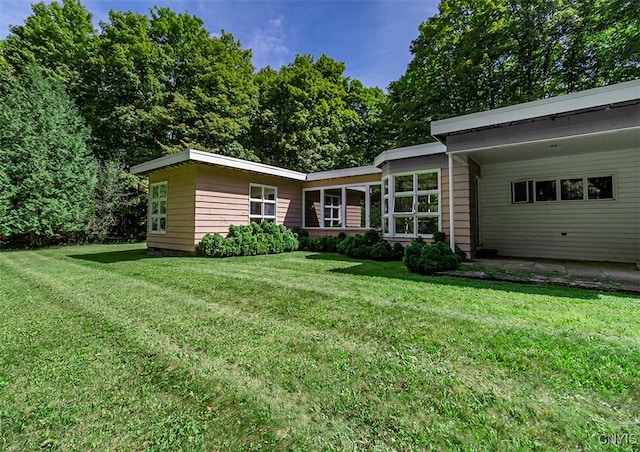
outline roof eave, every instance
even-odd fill
[[[446,141],[446,136],[453,133],[490,127],[502,124],[524,121],[547,116],[596,108],[614,104],[632,101],[640,98],[640,79],[592,89],[584,91],[496,109],[432,122],[431,127],[431,134],[440,141]]]

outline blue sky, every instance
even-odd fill
[[[258,68],[270,65],[277,68],[292,61],[296,54],[327,55],[347,65],[346,75],[361,80],[365,85],[385,88],[404,73],[411,57],[409,48],[412,40],[418,36],[418,25],[437,12],[438,0],[285,0],[131,0],[127,1],[83,0],[84,4],[93,15],[95,25],[107,19],[109,10],[130,10],[145,13],[155,5],[168,7],[177,12],[188,12],[203,19],[209,32],[215,35],[223,29],[241,41],[243,48],[253,49],[253,63]],[[0,0],[0,38],[6,37],[10,25],[20,25],[31,14],[30,0]]]

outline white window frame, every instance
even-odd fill
[[[249,200],[248,204],[249,210],[249,223],[254,222],[259,223],[266,220],[271,220],[275,223],[277,223],[277,208],[278,190],[276,186],[265,185],[263,184],[249,183]],[[252,203],[260,203],[261,209],[261,214],[252,214],[251,207]],[[274,199],[272,200],[266,199],[265,194],[265,189],[269,189],[274,191]],[[265,215],[265,205],[273,205],[274,215]],[[261,194],[261,198],[256,198],[252,197],[253,188],[260,188]]]
[[[167,224],[168,196],[168,181],[162,181],[151,184],[149,188],[149,216],[148,233],[157,234],[166,234]],[[160,196],[161,191],[161,187],[164,187],[165,196]],[[163,201],[165,206],[164,213],[161,213],[161,208]],[[161,229],[161,223],[164,219],[165,227]],[[154,229],[154,220],[157,220],[157,227]],[[154,196],[154,192],[157,187],[157,196]],[[157,205],[156,213],[154,213],[154,206]]]
[[[324,220],[323,224],[325,228],[329,228],[340,227],[342,224],[342,196],[335,194],[326,194],[325,192],[324,199],[323,208],[325,213],[324,216]],[[328,218],[326,212],[326,211],[328,208],[331,214]],[[332,201],[328,204],[327,202],[328,200]],[[329,225],[326,223],[329,222]]]
[[[538,203],[545,204],[559,202],[596,202],[601,201],[603,202],[617,200],[616,179],[616,174],[608,173],[607,174],[578,176],[579,175],[569,176],[563,176],[552,178],[543,178],[545,177],[522,179],[510,181],[510,204],[518,205],[519,204],[533,204]],[[588,190],[589,178],[611,178],[612,188],[612,198],[589,198]],[[561,185],[563,180],[575,180],[580,178],[583,182],[583,197],[580,199],[562,199],[562,189]],[[555,181],[556,189],[556,199],[540,201],[536,200],[536,183],[547,181]],[[516,202],[514,198],[514,183],[526,183],[527,191],[527,201],[520,201]]]
[[[371,225],[370,211],[371,207],[371,188],[376,186],[380,187],[382,198],[382,187],[380,182],[370,182],[366,183],[356,183],[327,186],[303,189],[302,196],[302,224],[304,229],[316,230],[329,229],[345,231],[361,229],[381,229],[382,225]],[[325,217],[324,213],[325,201],[325,190],[332,190],[341,189],[340,200],[346,200],[346,190],[351,187],[365,187],[365,227],[346,227],[342,222],[340,227],[325,227]],[[306,226],[306,192],[320,192],[320,203],[322,208],[320,213],[319,224],[322,226],[316,227],[310,227]],[[341,202],[340,209],[340,218],[346,218],[346,202]],[[338,196],[330,194],[329,196]]]
[[[386,221],[387,228],[386,232],[383,227],[383,237],[405,237],[409,238],[418,237],[431,238],[433,234],[418,234],[418,222],[420,218],[437,218],[438,222],[437,231],[442,230],[442,223],[441,168],[424,171],[397,173],[384,177],[382,181],[382,195],[383,225]],[[428,196],[431,195],[438,195],[438,212],[418,212],[417,208],[419,196]],[[437,174],[437,180],[438,188],[430,190],[418,190],[418,177],[424,174]],[[395,177],[409,176],[410,174],[413,178],[413,187],[411,191],[395,192]],[[398,218],[413,218],[413,233],[397,233],[395,229],[395,223]],[[402,197],[412,197],[412,208],[410,212],[395,212],[395,199]],[[387,188],[387,194],[383,193],[385,185]]]

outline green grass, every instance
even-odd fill
[[[637,450],[640,439],[640,300],[635,297],[565,288],[409,275],[401,263],[358,262],[338,255],[305,253],[228,259],[164,258],[147,256],[143,245],[111,245],[0,253],[0,449],[205,449],[426,449],[511,450],[530,449]]]

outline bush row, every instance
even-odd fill
[[[428,275],[438,272],[456,269],[458,264],[466,258],[466,254],[456,246],[455,254],[446,242],[446,234],[439,231],[433,234],[433,243],[428,244],[421,238],[416,238],[405,249],[400,243],[396,243],[393,247],[374,229],[368,231],[363,235],[347,236],[342,231],[337,237],[327,236],[311,238],[304,229],[294,228],[299,240],[299,250],[317,252],[336,252],[357,259],[370,259],[382,261],[403,261],[411,272]]]
[[[257,223],[253,222],[249,225],[237,226],[231,225],[226,239],[220,233],[206,234],[196,246],[196,251],[199,256],[212,257],[247,256],[266,254],[273,254],[298,250],[299,244],[295,234],[284,226],[269,222]]]
[[[323,252],[337,252],[346,256],[359,259],[370,259],[382,261],[387,261],[391,260],[402,261],[404,250],[401,244],[397,243],[392,247],[387,241],[382,239],[379,233],[374,229],[367,231],[364,235],[346,236],[345,232],[340,232],[337,237],[329,236],[316,237],[312,238],[308,236],[308,231],[293,228],[298,235],[299,245],[298,249],[302,251]]]

